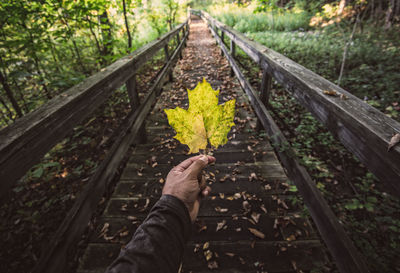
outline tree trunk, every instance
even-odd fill
[[[89,24],[89,29],[91,33],[94,38],[99,54],[100,55],[102,54],[102,50],[101,49],[100,44],[97,37],[95,32],[94,31],[92,27],[92,22],[87,15],[87,20]]]
[[[22,93],[21,89],[15,79],[13,79],[14,87],[15,85],[19,97],[23,104],[23,108],[25,111],[25,113],[28,113],[29,111],[29,107],[28,109],[27,103],[23,95],[23,91]]]
[[[340,0],[338,11],[338,15],[342,14],[347,4],[348,0]]]
[[[2,103],[4,107],[8,113],[9,119],[13,121],[14,120],[12,112],[9,107],[8,107],[6,103],[1,97],[0,95],[0,99],[1,105]],[[8,124],[7,120],[5,120],[7,124]]]
[[[389,2],[388,7],[386,12],[385,25],[385,29],[389,29],[392,25],[392,23],[394,18],[395,4],[396,6],[395,0],[390,0],[390,4]]]
[[[5,92],[13,107],[19,118],[23,116],[22,111],[18,104],[10,87],[7,82],[6,78],[2,71],[0,71],[0,81],[5,91]]]
[[[59,73],[61,73],[59,65],[56,54],[54,45],[52,40],[50,36],[48,35],[47,39],[49,44],[50,49],[53,60],[55,64],[56,70]]]
[[[127,33],[128,37],[128,52],[129,52],[132,46],[132,38],[130,33],[128,21],[126,9],[126,5],[125,0],[123,0],[123,11],[125,23]]]
[[[81,68],[82,72],[85,74],[87,74],[87,72],[83,64],[81,56],[77,45],[76,42],[73,37],[73,32],[68,23],[68,22],[64,16],[63,14],[61,20],[62,22],[67,28],[68,33],[70,37],[71,43],[72,41],[73,46],[77,59],[78,63]]]
[[[112,51],[112,41],[111,24],[108,18],[108,16],[107,11],[105,11],[99,16],[99,20],[101,25],[101,30],[103,41],[103,48],[102,53],[103,57],[110,55],[111,55]]]
[[[44,77],[41,69],[40,68],[39,59],[35,51],[34,45],[35,45],[33,36],[30,30],[25,23],[24,21],[21,25],[25,28],[29,35],[31,46],[32,44],[32,56],[34,61],[35,67],[39,76],[40,81],[42,81],[42,86],[47,98],[49,99],[53,98],[52,97],[49,90],[48,90],[47,86],[44,81]]]

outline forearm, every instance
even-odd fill
[[[175,197],[168,195],[163,195],[160,199],[154,206],[145,221],[139,226],[130,242],[121,252],[119,256],[110,266],[107,271],[108,273],[133,272],[177,272],[183,256],[184,248],[185,244],[189,237],[191,228],[191,223],[188,211],[184,203]]]

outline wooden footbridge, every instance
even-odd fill
[[[205,272],[211,270],[221,272],[325,272],[333,262],[341,272],[369,272],[366,264],[305,169],[299,164],[295,154],[268,112],[268,97],[273,79],[282,85],[344,144],[383,183],[396,195],[400,195],[400,147],[395,147],[388,153],[387,148],[393,132],[400,132],[400,124],[396,122],[339,87],[281,55],[257,43],[214,19],[205,12],[192,10],[190,19],[165,35],[118,61],[52,100],[34,112],[25,116],[0,132],[0,188],[2,196],[35,164],[70,131],[110,97],[111,92],[126,83],[133,110],[121,124],[114,143],[103,161],[91,178],[41,256],[33,272],[64,272],[69,259],[75,254],[77,244],[86,230],[88,243],[76,271],[80,273],[103,272],[128,241],[160,195],[166,174],[176,164],[188,156],[187,149],[172,138],[175,132],[169,127],[162,108],[187,107],[187,99],[183,99],[187,88],[191,88],[204,77],[216,88],[221,88],[221,102],[233,98],[237,98],[235,126],[229,135],[229,143],[213,152],[218,161],[207,169],[207,179],[213,190],[212,196],[203,202],[189,242],[186,249],[182,272]],[[139,100],[135,79],[138,69],[161,49],[165,51],[166,61],[143,99]],[[235,59],[235,47],[241,48],[264,72],[260,90],[255,90],[244,77]],[[102,198],[111,188],[112,192],[101,216],[97,218],[92,231],[87,232],[87,227]],[[302,206],[291,202],[294,196],[300,194],[312,218],[302,218]],[[124,158],[128,160],[116,185],[111,183]],[[195,62],[188,64],[177,60],[194,54]],[[265,130],[266,136],[255,129],[257,121]],[[298,187],[299,192],[289,191],[291,182]],[[172,51],[168,45],[175,38],[177,45]],[[326,96],[323,91],[333,91],[339,96]],[[173,76],[179,73],[182,77],[179,81]],[[224,42],[229,38],[229,46]]]

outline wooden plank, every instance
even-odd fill
[[[266,235],[264,241],[277,241],[286,240],[291,234],[296,234],[296,240],[301,240],[318,239],[309,222],[305,218],[296,217],[292,215],[275,217],[271,215],[261,214],[257,226],[248,220],[250,216],[239,216],[234,218],[230,215],[226,217],[217,218],[213,217],[200,217],[192,227],[191,237],[190,240],[198,242],[203,241],[228,241],[251,240],[255,239],[253,234],[249,232],[248,228],[257,228]],[[128,243],[138,227],[146,217],[137,217],[136,220],[130,220],[126,217],[116,218],[102,217],[97,223],[96,229],[90,234],[89,243],[106,243],[119,242],[124,244]],[[116,236],[115,240],[106,240],[102,235],[102,229],[105,223],[109,223],[109,228],[106,234],[109,237],[117,233],[125,227],[129,234],[122,237]],[[225,227],[217,231],[217,223],[226,222]],[[275,219],[278,223],[274,229]],[[199,229],[204,226],[208,229]]]
[[[66,265],[68,254],[72,252],[76,242],[79,240],[87,225],[101,198],[111,182],[114,175],[126,153],[135,138],[158,95],[164,83],[165,77],[172,66],[177,60],[179,52],[183,47],[183,42],[187,35],[187,33],[182,42],[176,50],[159,75],[150,89],[144,101],[137,110],[129,115],[124,121],[119,130],[120,134],[114,143],[106,157],[89,181],[84,190],[79,196],[74,205],[57,231],[47,247],[47,252],[42,255],[38,263],[33,270],[34,273],[59,272],[64,272]]]
[[[209,249],[219,255],[218,261],[220,269],[215,269],[216,272],[231,272],[282,272],[280,273],[297,272],[293,268],[292,263],[287,261],[295,261],[298,268],[307,272],[313,269],[317,266],[323,266],[327,261],[323,249],[318,240],[294,241],[295,242],[278,241],[274,242],[268,241],[256,240],[256,242],[246,241],[230,242],[224,241],[210,242]],[[96,272],[104,272],[105,268],[118,256],[121,247],[120,244],[115,244],[94,243],[89,245],[83,259],[82,265],[78,270],[79,273]],[[194,251],[197,243],[191,242],[186,246],[183,264],[184,272],[211,272],[208,268],[202,247],[201,245],[199,251]],[[225,253],[233,253],[235,256],[229,256]],[[255,265],[264,266],[258,269]],[[321,264],[315,265],[316,260]],[[285,247],[284,252],[282,247]],[[240,261],[239,257],[243,258]]]
[[[219,164],[211,165],[207,167],[207,171],[213,172],[216,176],[216,180],[218,181],[227,175],[238,178],[243,177],[247,178],[253,173],[264,178],[269,179],[278,179],[286,177],[285,173],[283,169],[277,161],[271,163],[257,162],[259,163],[250,163],[242,164],[235,166],[231,163],[225,164]],[[157,172],[162,174],[153,173],[155,169],[143,162],[142,164],[128,164],[122,173],[121,180],[129,180],[141,178],[143,176],[150,178],[155,178],[166,177],[171,168],[171,164],[161,164],[157,166]],[[138,175],[139,172],[142,176]]]
[[[305,168],[298,163],[297,157],[282,133],[268,112],[265,106],[249,83],[245,78],[235,61],[230,55],[228,50],[213,30],[210,28],[214,37],[224,51],[225,55],[233,69],[242,87],[248,96],[253,108],[265,129],[283,165],[286,169],[289,177],[295,184],[300,192],[321,235],[332,254],[341,272],[351,272],[364,273],[369,271],[364,260],[347,235],[331,209],[312,180]]]
[[[387,153],[387,148],[393,133],[400,132],[400,123],[388,117],[373,107],[331,82],[280,54],[268,48],[250,40],[244,35],[217,21],[202,11],[202,17],[212,25],[218,27],[258,64],[267,71],[281,84],[327,128],[335,136],[340,140],[347,149],[351,152],[382,182],[386,184],[392,194],[400,196],[400,145]],[[324,95],[325,90],[336,92],[338,94],[343,94],[346,99]]]
[[[107,100],[112,91],[124,84],[136,71],[139,67],[149,59],[182,29],[185,24],[184,22],[172,31],[153,41],[125,57],[120,59],[114,63],[53,99],[36,110],[19,119],[13,124],[0,131],[0,175],[1,179],[0,188],[0,197],[6,193],[8,189],[48,152],[51,148],[65,137],[70,131],[103,103]]]

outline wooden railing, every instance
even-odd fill
[[[238,79],[267,134],[290,178],[297,187],[323,239],[327,245],[341,272],[352,272],[365,273],[369,271],[364,260],[347,235],[333,212],[304,167],[299,164],[295,153],[267,110],[268,99],[273,78],[280,84],[317,118],[351,152],[390,189],[393,194],[400,196],[400,147],[396,147],[388,153],[387,148],[393,133],[400,132],[400,124],[336,85],[280,54],[247,38],[242,34],[211,17],[208,13],[196,10],[190,10],[192,14],[199,16],[208,24],[210,30],[230,64],[233,72]],[[245,78],[235,59],[235,49],[238,45],[263,71],[263,76],[259,93],[255,90]],[[228,37],[230,41],[230,49],[224,44],[224,37]],[[337,97],[327,96],[324,91],[335,92]]]
[[[125,84],[130,100],[132,110],[122,122],[116,132],[115,140],[102,162],[91,177],[46,248],[46,252],[42,254],[33,272],[63,272],[66,268],[67,256],[81,237],[97,207],[99,202],[109,185],[117,169],[120,165],[130,145],[138,138],[143,139],[143,123],[167,78],[172,79],[172,70],[186,42],[189,33],[188,20],[171,31],[114,63],[53,99],[35,111],[19,119],[12,125],[0,131],[0,198],[6,194],[16,181],[20,178],[35,164],[56,144],[60,142],[68,133],[108,99],[114,90]],[[136,73],[141,66],[154,56],[160,49],[164,50],[166,58],[164,66],[157,75],[144,100],[140,102],[136,87]],[[175,37],[178,45],[173,52],[169,52],[169,41]]]

